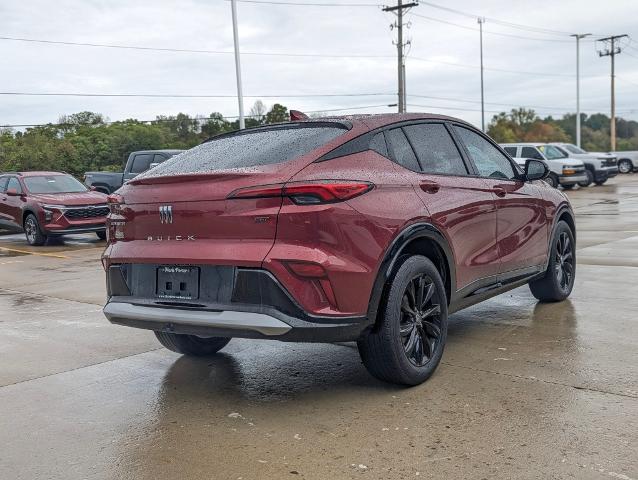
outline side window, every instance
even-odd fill
[[[0,177],[0,193],[2,193],[6,191],[6,186],[8,181],[8,177]]]
[[[512,157],[516,157],[517,147],[511,146],[507,146],[503,147],[506,152],[507,153]]]
[[[543,160],[542,156],[535,147],[531,147],[527,146],[528,147],[522,147],[521,156],[521,158],[536,159]]]
[[[18,193],[22,193],[22,189],[20,184],[17,178],[13,177],[10,177],[7,185],[6,190],[13,189],[15,189]]]
[[[152,163],[159,163],[157,164],[164,162],[167,158],[166,156],[159,154],[155,154]]]
[[[509,159],[488,141],[478,134],[466,128],[456,126],[455,129],[459,134],[481,176],[495,178],[512,179],[516,177],[514,169]]]
[[[387,157],[388,155],[387,147],[383,132],[375,134],[370,143],[370,149],[382,155]]]
[[[134,157],[132,166],[131,167],[131,173],[139,174],[149,169],[149,167],[153,160],[153,154],[139,154]]]
[[[417,172],[421,170],[414,152],[401,128],[396,128],[385,132],[389,147],[395,161],[407,169]]]
[[[455,144],[447,130],[443,124],[431,123],[433,124],[420,124],[405,126],[404,130],[417,155],[424,173],[429,173],[455,175],[467,175],[467,170],[460,154]]]

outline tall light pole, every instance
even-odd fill
[[[236,73],[237,91],[239,111],[239,128],[244,130],[245,126],[244,113],[242,88],[241,71],[240,57],[238,33],[236,0],[231,0],[232,19],[233,27],[234,50]]]
[[[485,132],[485,125],[484,102],[484,78],[483,55],[483,24],[486,20],[480,16],[477,20],[479,25],[480,35],[480,74],[481,96],[481,127],[483,132]]]
[[[581,39],[591,35],[591,33],[587,33],[585,34],[572,34],[571,36],[576,38],[576,144],[580,149],[581,143],[581,126],[580,103],[580,67],[579,65],[580,61],[579,48],[579,44]]]

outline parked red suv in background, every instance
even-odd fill
[[[440,361],[446,340],[449,314],[525,283],[540,301],[561,301],[571,293],[575,272],[575,220],[567,198],[541,180],[549,173],[544,163],[529,159],[523,171],[488,137],[467,123],[448,117],[418,114],[360,116],[291,122],[223,134],[135,178],[109,199],[112,206],[108,221],[109,242],[103,259],[107,274],[108,302],[103,312],[114,323],[154,330],[159,341],[172,351],[193,355],[214,354],[234,337],[263,338],[290,341],[330,342],[356,340],[365,366],[376,378],[412,386],[428,379]]]
[[[106,217],[108,213],[107,196],[102,193],[90,190],[69,174],[54,172],[21,172],[0,175],[0,228],[25,232],[28,243],[32,245],[43,245],[49,236],[57,236],[66,234],[95,232],[100,239],[106,239],[105,227]]]

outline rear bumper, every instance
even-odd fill
[[[194,310],[188,310],[171,308],[153,307],[121,302],[109,302],[104,309],[104,314],[111,322],[125,324],[135,322],[145,323],[151,326],[160,326],[153,330],[174,330],[175,325],[184,326],[201,327],[212,330],[221,331],[250,331],[266,336],[275,336],[282,335],[290,331],[292,327],[284,322],[268,314],[253,312]]]
[[[146,275],[136,278],[137,274],[128,273],[119,266],[110,266],[107,272],[107,281],[109,300],[103,311],[108,320],[112,323],[137,328],[206,337],[230,337],[272,339],[297,342],[331,342],[357,340],[370,325],[366,317],[345,316],[313,316],[302,310],[276,279],[268,271],[257,269],[235,269],[231,267],[212,267],[207,271],[202,270],[202,275],[210,280],[198,299],[174,301],[155,297],[153,293],[155,287],[141,284]],[[212,278],[219,279],[216,285]]]

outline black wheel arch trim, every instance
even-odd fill
[[[24,228],[24,224],[28,215],[34,215],[36,219],[36,221],[38,220],[38,216],[36,212],[32,209],[28,207],[22,211],[22,222],[21,227]],[[39,220],[38,223],[39,225]]]
[[[544,266],[545,271],[549,265],[551,248],[556,234],[556,230],[559,222],[561,218],[565,213],[569,216],[574,228],[572,228],[572,225],[569,225],[575,242],[577,236],[576,231],[575,224],[575,216],[569,204],[565,203],[559,206],[554,216],[553,221],[551,228],[551,235],[548,236],[548,247],[547,245],[548,256]]]
[[[380,305],[387,282],[392,276],[397,267],[397,263],[402,254],[409,243],[415,240],[422,239],[427,239],[432,241],[443,251],[444,259],[447,263],[449,275],[450,289],[450,298],[455,296],[456,280],[456,275],[454,257],[452,249],[446,238],[437,227],[430,223],[424,222],[418,222],[410,225],[406,227],[395,237],[390,245],[386,250],[383,259],[380,264],[373,286],[368,308],[367,317],[371,325],[376,324],[378,310]],[[451,298],[446,299],[450,304]]]

